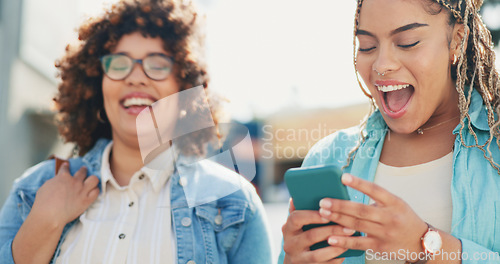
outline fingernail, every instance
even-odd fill
[[[328,242],[330,245],[334,245],[338,243],[338,240],[332,237],[328,239]]]
[[[330,220],[322,217],[321,219],[323,221],[321,222],[328,223],[330,222]]]
[[[327,216],[331,215],[331,211],[329,211],[325,209],[321,208],[319,211],[321,215]]]
[[[349,234],[351,234],[355,232],[355,230],[347,228],[343,228],[344,233]]]
[[[342,182],[345,184],[347,183],[351,183],[352,181],[353,180],[351,175],[346,173],[347,174],[343,174],[342,178]]]
[[[332,204],[329,200],[325,199],[321,199],[323,200],[320,200],[319,206],[325,208],[325,207],[328,208],[332,206]]]

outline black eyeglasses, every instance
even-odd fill
[[[122,80],[129,76],[135,64],[137,63],[141,64],[144,74],[151,79],[158,81],[166,79],[171,73],[174,63],[172,58],[164,54],[158,53],[153,53],[142,59],[134,59],[125,54],[112,54],[106,55],[100,58],[101,64],[104,72],[111,80]]]

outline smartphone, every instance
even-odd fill
[[[346,200],[350,200],[346,186],[341,181],[342,172],[338,167],[331,165],[325,166],[317,166],[311,167],[293,168],[286,171],[284,178],[296,210],[319,210],[319,201],[324,198],[329,198]],[[365,252],[361,250],[352,250],[350,249],[336,258],[342,258],[361,255]],[[314,250],[329,246],[326,240],[310,246],[310,250]],[[302,227],[304,231],[317,227],[329,225],[337,225],[333,222],[323,224],[313,224]],[[361,236],[360,232],[356,232],[353,236]]]

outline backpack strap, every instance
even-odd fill
[[[57,174],[61,166],[64,162],[68,162],[68,160],[67,159],[63,159],[56,157],[58,156],[52,155],[47,159],[54,159],[55,161],[55,174]]]

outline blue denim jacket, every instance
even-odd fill
[[[177,258],[179,264],[192,263],[231,263],[271,263],[270,234],[263,206],[253,186],[247,180],[240,180],[241,187],[238,191],[219,199],[192,207],[188,206],[184,189],[179,182],[180,177],[177,170],[172,177],[171,188],[172,228],[176,238]],[[4,264],[13,263],[11,246],[14,237],[29,213],[35,198],[36,192],[43,183],[54,176],[54,160],[47,160],[27,170],[20,178],[16,180],[9,196],[0,213],[0,263]],[[83,157],[70,160],[70,170],[73,175],[82,166],[87,166],[89,175],[95,175],[100,178],[101,158],[103,151],[109,140],[99,140],[91,151]],[[226,188],[222,179],[233,177],[228,170],[225,175],[217,175],[203,167],[199,167],[202,171],[198,171],[198,175],[221,183],[220,189]],[[75,221],[65,226],[60,240],[51,263],[53,263],[59,254],[62,242]],[[211,192],[202,186],[198,186],[197,190],[201,193],[200,197]],[[219,213],[219,208],[222,222],[214,220]],[[184,165],[178,162],[177,167]],[[182,185],[186,186],[186,179]]]
[[[461,143],[459,132],[461,128],[460,124],[452,131],[456,135],[453,154],[453,174],[451,186],[452,204],[453,208],[451,234],[461,240],[462,246],[462,263],[500,263],[500,258],[496,257],[500,251],[500,176],[497,172],[484,157],[482,151],[475,147],[471,148],[464,147]],[[362,132],[366,135],[366,139],[361,145],[353,161],[344,171],[373,182],[385,138],[388,128],[381,114],[378,110],[368,118],[366,129]],[[349,151],[353,149],[359,141],[359,128],[355,127],[332,134],[318,142],[307,155],[302,166],[310,166],[324,164],[331,164],[342,167],[346,164]],[[487,113],[481,97],[477,91],[473,90],[469,112],[472,127],[477,135],[480,146],[490,137],[487,119]],[[352,201],[368,204],[369,197],[354,189],[347,188]],[[465,120],[466,127],[462,131],[463,139],[466,145],[470,146],[475,144],[475,139],[469,132],[467,126],[469,120]],[[492,142],[490,150],[494,161],[500,164],[500,152],[496,142]],[[365,255],[358,257],[345,258],[344,263],[365,263]],[[283,263],[284,254],[282,250],[278,263]]]

